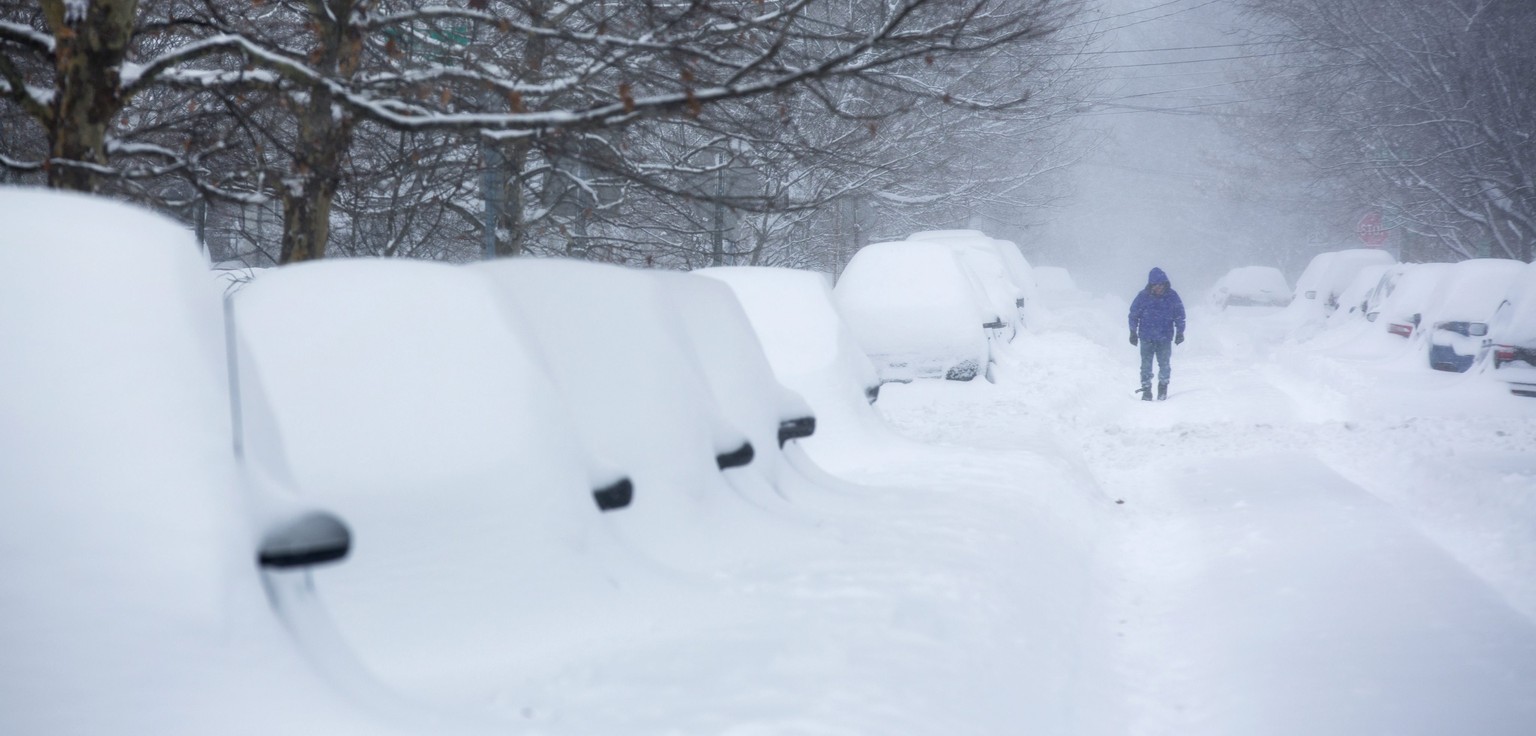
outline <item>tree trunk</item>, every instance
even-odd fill
[[[516,143],[502,156],[505,169],[501,174],[502,190],[500,201],[502,205],[497,220],[498,236],[496,242],[496,257],[515,257],[522,254],[524,238],[523,227],[524,204],[522,198],[522,186],[523,172],[529,153],[529,146],[525,143]],[[499,237],[501,232],[507,233],[505,238]]]
[[[281,198],[284,210],[284,230],[279,262],[284,264],[324,258],[327,247],[331,210],[340,174],[340,165],[351,144],[355,119],[337,103],[331,91],[317,85],[311,87],[301,103],[290,102],[296,109],[297,137],[292,171],[282,185]],[[354,6],[351,0],[330,0],[325,3],[311,1],[310,7],[317,44],[312,57],[318,60],[316,68],[328,78],[347,78],[356,73],[361,63],[362,37],[350,20]]]
[[[133,32],[138,0],[94,0],[90,2],[66,2],[62,0],[42,0],[41,5],[55,39],[55,61],[58,86],[53,104],[51,124],[48,131],[50,139],[50,159],[47,169],[49,187],[90,192],[100,190],[102,177],[88,167],[58,163],[64,161],[101,166],[107,165],[106,137],[108,129],[125,102],[121,93],[120,72]]]

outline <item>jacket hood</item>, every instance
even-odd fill
[[[1166,273],[1159,268],[1155,267],[1149,271],[1147,287],[1160,283],[1172,287]]]

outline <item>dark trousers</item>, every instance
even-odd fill
[[[1170,365],[1172,346],[1172,340],[1148,340],[1144,339],[1139,342],[1141,354],[1140,381],[1143,389],[1150,389],[1151,383],[1153,361],[1155,356],[1158,367],[1158,384],[1163,385],[1168,384],[1171,373]]]

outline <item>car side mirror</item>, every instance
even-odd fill
[[[869,404],[874,404],[878,399],[880,391],[880,384],[876,384],[871,386],[865,386],[864,393],[866,399]]]
[[[599,509],[604,512],[625,508],[633,501],[633,482],[626,476],[611,484],[594,490],[592,495]]]
[[[994,318],[992,322],[984,323],[982,326],[987,329],[1002,329],[1005,325],[1001,318]]]
[[[781,449],[788,441],[809,437],[814,434],[816,426],[815,416],[807,416],[789,420],[781,421],[778,431],[778,441]]]
[[[730,468],[744,466],[750,463],[755,455],[751,443],[744,441],[739,448],[716,456],[717,466],[722,470]]]
[[[336,516],[328,512],[315,510],[306,512],[282,523],[269,531],[260,542],[257,562],[262,568],[286,569],[316,565],[342,560],[350,550],[351,535],[348,527]]]
[[[1015,306],[1019,308],[1025,307],[1026,302],[1025,298],[1019,297],[1021,298],[1016,298],[1015,302]]]
[[[1422,318],[1422,313],[1416,313],[1409,318],[1409,320],[1416,328],[1420,325]]]

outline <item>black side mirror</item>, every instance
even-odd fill
[[[788,441],[813,436],[816,425],[815,416],[807,416],[780,422],[778,433],[778,441],[781,449]]]
[[[864,391],[865,398],[869,404],[874,404],[878,399],[881,384],[876,384],[871,386],[867,386]]]
[[[716,456],[717,466],[722,470],[730,468],[744,466],[750,463],[755,455],[751,443],[744,441],[740,447],[735,450],[725,453]]]
[[[1409,318],[1409,321],[1416,327],[1420,325],[1422,317],[1422,313],[1416,313]]]
[[[594,490],[592,495],[599,509],[605,512],[625,508],[633,501],[633,485],[630,479],[625,477],[611,484]]]
[[[287,521],[269,531],[261,541],[258,554],[258,562],[261,567],[277,569],[304,567],[341,560],[349,553],[351,539],[349,529],[339,518],[329,512],[310,511]]]
[[[1021,298],[1016,298],[1015,302],[1015,306],[1019,308],[1025,307],[1026,301],[1024,298],[1020,297]]]

